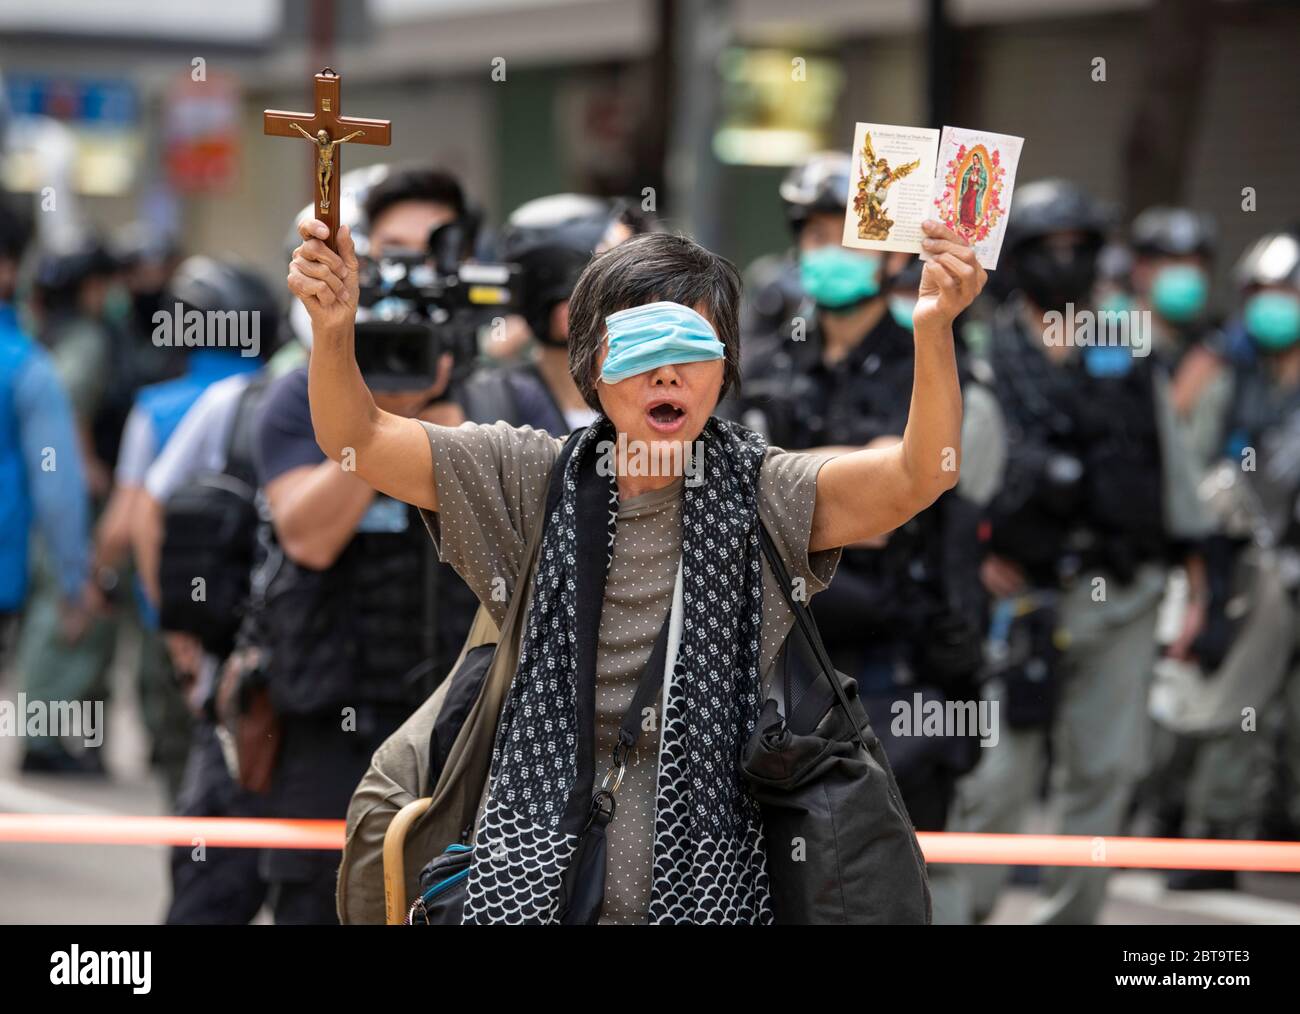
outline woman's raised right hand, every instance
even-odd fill
[[[321,220],[311,219],[299,223],[298,230],[303,242],[294,250],[287,279],[289,291],[301,300],[308,312],[315,330],[329,332],[350,328],[355,318],[359,292],[358,263],[353,240],[347,226],[339,226],[337,238],[339,253],[334,253],[324,242],[329,230]]]

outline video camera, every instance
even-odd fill
[[[518,267],[510,264],[471,261],[478,222],[467,216],[432,230],[425,252],[385,251],[361,259],[359,305],[367,312],[356,325],[356,359],[368,386],[377,391],[416,390],[435,383],[438,359],[445,353],[452,354],[452,382],[470,373],[478,352],[478,329],[511,312],[517,300]]]

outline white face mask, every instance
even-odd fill
[[[289,322],[292,333],[305,348],[310,350],[312,346],[312,329],[310,316],[304,304],[299,299],[294,299],[290,305],[289,314]]]

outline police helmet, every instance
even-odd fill
[[[845,152],[827,151],[810,155],[791,169],[780,184],[779,193],[785,207],[786,215],[792,229],[797,234],[803,227],[812,213],[824,212],[842,215],[846,208],[853,159]]]
[[[1107,243],[1100,249],[1097,259],[1097,280],[1127,287],[1132,273],[1134,261],[1132,248],[1120,243]]]
[[[1243,253],[1236,266],[1234,276],[1239,287],[1243,289],[1258,285],[1290,285],[1300,288],[1300,238],[1292,232],[1277,232],[1263,235]]]
[[[142,263],[164,263],[178,254],[178,246],[174,238],[164,230],[146,222],[136,221],[124,226],[113,234],[110,245],[111,254],[117,263],[123,267],[129,267]]]
[[[550,314],[555,305],[569,298],[578,279],[610,224],[613,210],[607,201],[581,194],[557,194],[529,201],[512,212],[502,231],[500,249],[502,259],[520,265],[522,289],[519,305],[521,312],[537,340],[547,344],[565,344],[552,340],[550,333]]]
[[[97,236],[83,235],[67,248],[44,253],[39,259],[33,281],[34,286],[44,303],[50,307],[75,304],[80,286],[89,279],[111,274],[116,268],[115,262],[103,242]]]
[[[1207,258],[1213,254],[1217,236],[1213,218],[1209,214],[1182,207],[1157,206],[1146,209],[1135,218],[1131,227],[1131,245],[1138,256],[1180,256],[1195,255]]]
[[[269,285],[254,270],[230,260],[197,255],[184,260],[173,273],[164,292],[164,305],[180,302],[185,308],[205,312],[247,311],[260,313],[261,340],[267,349],[275,347],[279,315],[279,308],[274,294]]]
[[[1059,179],[1047,179],[1024,184],[1016,189],[1010,209],[1005,240],[1008,251],[1053,233],[1078,231],[1094,239],[1100,246],[1107,224],[1107,216],[1102,206],[1083,189],[1070,181]]]

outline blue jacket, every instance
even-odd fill
[[[78,598],[88,573],[90,550],[88,499],[72,409],[48,355],[23,332],[12,305],[0,303],[0,612],[16,611],[22,606],[28,588],[30,531],[34,520],[46,544],[61,592],[67,598]]]
[[[225,349],[197,349],[190,352],[185,373],[179,377],[143,387],[137,392],[136,405],[149,417],[154,438],[154,458],[158,455],[187,412],[210,385],[235,374],[254,372],[263,365],[258,357],[244,357]]]

